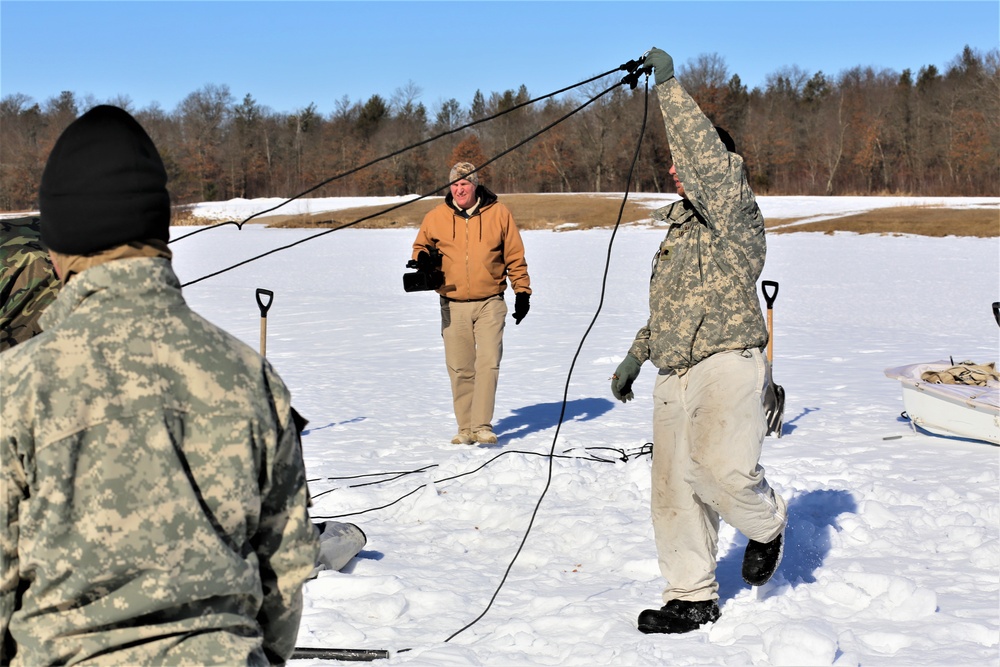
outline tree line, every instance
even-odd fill
[[[526,87],[487,94],[477,91],[468,107],[451,98],[430,110],[419,101],[421,90],[412,81],[386,98],[377,94],[362,102],[342,97],[332,112],[323,115],[313,104],[291,113],[273,111],[247,94],[238,101],[226,85],[207,85],[184,98],[171,113],[155,105],[136,110],[128,98],[106,100],[131,112],[151,135],[165,161],[173,204],[241,198],[292,197],[338,175],[353,172],[313,191],[311,196],[371,196],[425,194],[446,182],[449,166],[461,158],[478,164],[510,150],[483,171],[483,180],[496,192],[619,192],[624,189],[643,118],[644,87],[616,86],[620,73],[517,109],[533,98]],[[967,46],[941,71],[933,64],[901,72],[857,66],[834,76],[790,66],[768,75],[765,85],[749,90],[717,54],[703,54],[678,67],[677,77],[715,124],[725,127],[735,139],[757,195],[827,195],[1000,196],[1000,51],[980,52]],[[0,98],[0,210],[36,209],[37,191],[47,156],[65,126],[98,102],[66,91],[40,104],[18,92]],[[669,151],[655,94],[651,92],[646,132],[633,178],[633,192],[671,192]],[[361,169],[357,167],[444,133],[444,137]],[[569,113],[569,117],[514,151],[513,146]],[[614,89],[575,113],[570,113],[609,87]],[[456,131],[466,124],[508,111],[498,118]]]

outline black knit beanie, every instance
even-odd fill
[[[137,240],[157,239],[169,241],[170,203],[166,186],[167,176],[160,156],[150,137],[133,117],[118,107],[102,105],[92,109],[70,124],[56,142],[43,172],[39,194],[42,241],[50,249],[63,254],[86,255]]]

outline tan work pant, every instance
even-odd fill
[[[715,576],[720,517],[750,539],[767,543],[779,535],[785,526],[787,507],[784,500],[769,487],[759,462],[766,426],[761,397],[767,363],[759,349],[718,353],[697,364],[682,375],[673,372],[659,375],[654,388],[654,411],[651,510],[660,570],[667,583],[663,596],[664,603],[674,599],[694,601],[718,599],[718,585]]]
[[[449,301],[441,297],[442,333],[446,363],[451,382],[455,415],[459,430],[466,429],[474,431],[484,428],[491,428],[502,353],[502,336],[508,310],[502,296],[481,301],[465,302]]]

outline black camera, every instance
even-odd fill
[[[405,264],[407,268],[416,269],[415,272],[403,274],[403,280],[404,291],[409,292],[436,290],[444,284],[444,275],[441,269],[442,261],[442,256],[439,250],[433,246],[428,246],[426,251],[421,251],[416,259],[412,259]]]

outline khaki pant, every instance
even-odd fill
[[[663,593],[664,603],[674,599],[699,601],[719,598],[715,575],[720,517],[750,539],[767,543],[781,533],[786,523],[786,502],[770,488],[758,463],[766,428],[761,396],[766,363],[759,349],[718,353],[706,359],[683,374],[659,374],[654,389],[654,413],[651,510],[660,570],[668,584]]]
[[[459,430],[466,429],[474,431],[484,428],[491,428],[502,353],[502,336],[508,310],[502,296],[481,301],[455,302],[441,298],[442,335],[445,349],[445,358],[451,382],[455,415]]]

